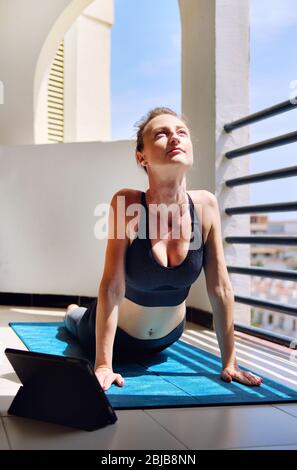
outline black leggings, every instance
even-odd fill
[[[117,325],[113,348],[113,356],[115,359],[125,356],[133,356],[135,360],[135,352],[140,353],[147,354],[159,352],[168,347],[179,339],[184,332],[186,321],[186,315],[181,323],[172,331],[164,337],[157,339],[138,339],[128,334]],[[95,335],[97,299],[88,308],[84,307],[78,307],[72,310],[65,317],[64,323],[67,329],[79,342],[84,349],[95,359],[96,345]]]

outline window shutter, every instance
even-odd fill
[[[58,143],[64,141],[64,41],[63,39],[60,45],[51,65],[48,81],[47,108],[48,136],[48,141]]]

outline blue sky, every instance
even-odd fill
[[[112,62],[111,66],[112,84],[112,139],[130,139],[135,137],[134,123],[144,115],[150,108],[161,105],[170,107],[181,113],[181,74],[180,70],[181,36],[180,14],[177,0],[115,0],[115,19],[112,31]],[[291,93],[290,82],[297,79],[296,51],[297,37],[297,17],[296,0],[251,0],[250,113],[288,99]],[[288,201],[296,199],[297,177],[271,182],[254,184],[250,186],[251,203],[258,203]],[[250,172],[254,173],[296,164],[297,143],[250,155]],[[290,112],[250,126],[250,141],[253,142],[296,130],[297,109]],[[268,214],[271,220],[297,219],[296,212]]]
[[[147,113],[150,108],[162,105],[171,107],[180,113],[181,108],[181,86],[180,59],[181,49],[180,44],[181,34],[180,15],[177,0],[114,0],[115,19],[112,31],[112,64],[111,68],[112,82],[112,139],[129,139],[135,137],[134,123]]]

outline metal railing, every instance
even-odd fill
[[[226,152],[225,157],[230,159],[284,145],[290,144],[297,141],[297,131],[275,137]],[[245,117],[225,125],[224,130],[228,133],[239,128],[290,110],[297,109],[297,103],[288,100]],[[297,175],[297,166],[292,166],[271,171],[248,175],[237,178],[230,179],[225,181],[226,186],[231,187],[259,182],[291,177]],[[258,276],[293,281],[297,282],[297,271],[285,269],[283,270],[274,270],[260,267],[248,266],[250,267],[230,266],[228,264],[227,268],[229,273]],[[297,236],[261,235],[251,235],[249,236],[233,236],[225,237],[226,243],[255,244],[284,245],[297,245]],[[230,216],[237,214],[289,211],[297,211],[297,201],[287,201],[289,202],[232,207],[225,208],[225,213]],[[292,316],[297,317],[297,306],[284,304],[252,297],[247,297],[236,295],[234,297],[236,302],[283,313]],[[234,322],[234,326],[235,330],[243,332],[271,341],[288,346],[292,345],[295,338],[279,334],[263,329]]]

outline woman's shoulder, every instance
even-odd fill
[[[130,207],[134,204],[141,204],[141,197],[142,191],[130,188],[122,188],[115,193],[115,195],[124,197],[124,204],[125,210],[124,214],[126,232],[129,239],[129,244],[130,246],[135,237],[138,230],[138,226],[140,218],[140,213],[139,211],[135,213],[135,207]],[[130,222],[134,222],[131,224]]]
[[[199,203],[205,205],[211,204],[211,203],[216,197],[214,194],[209,191],[205,190],[189,190],[191,191],[187,191],[192,199],[194,203],[199,204]]]
[[[143,191],[130,188],[123,188],[121,189],[120,189],[115,193],[113,197],[115,198],[120,197],[118,196],[124,197],[124,204],[126,216],[128,220],[132,217],[132,213],[131,215],[128,207],[136,203],[141,204],[141,198],[142,192]]]
[[[209,191],[205,190],[192,190],[188,192],[192,200],[199,217],[202,226],[203,236],[204,243],[206,243],[211,227],[212,223],[210,207],[213,205],[216,200],[216,196]]]
[[[131,188],[121,188],[114,194],[116,195],[120,195],[125,196],[130,199],[139,199],[141,196],[142,191]]]
[[[119,197],[124,198],[124,205],[126,210],[132,204],[137,203],[141,203],[141,195],[142,191],[133,189],[131,188],[122,188],[120,189],[114,193],[113,198],[115,200],[119,203]]]

